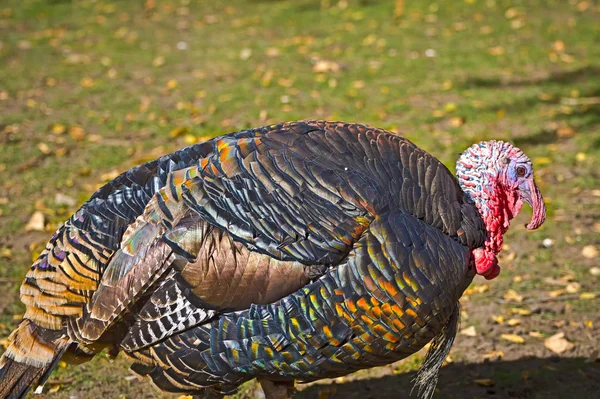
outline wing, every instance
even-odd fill
[[[77,326],[85,340],[96,341],[115,320],[120,319],[144,294],[147,288],[159,284],[157,289],[142,310],[123,346],[131,348],[152,343],[188,326],[177,324],[175,308],[186,309],[182,317],[194,313],[197,324],[203,322],[217,310],[243,309],[253,303],[271,302],[296,290],[324,272],[328,266],[337,264],[345,258],[372,218],[365,201],[354,190],[351,184],[367,184],[368,180],[359,174],[349,174],[353,179],[339,175],[342,168],[331,163],[329,168],[274,141],[265,146],[265,137],[247,137],[225,136],[213,142],[214,150],[206,157],[199,159],[196,165],[171,172],[164,187],[160,188],[135,222],[128,227],[121,244],[109,263],[83,317]],[[171,267],[176,267],[181,278],[177,286],[158,282]],[[164,290],[176,294],[178,299],[164,300]],[[287,134],[304,135],[308,132],[290,130]]]

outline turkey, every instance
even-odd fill
[[[31,387],[42,386],[59,360],[80,363],[106,349],[112,357],[121,352],[133,359],[133,371],[149,377],[161,390],[212,398],[234,393],[240,384],[257,377],[269,399],[290,397],[295,383],[345,375],[360,369],[388,364],[411,355],[432,341],[430,350],[416,380],[420,396],[432,397],[439,369],[455,338],[459,317],[458,299],[477,273],[491,280],[500,273],[496,255],[501,251],[503,235],[525,201],[534,209],[528,228],[535,229],[545,221],[545,204],[533,177],[532,163],[522,151],[506,142],[491,141],[474,144],[459,157],[455,178],[442,163],[401,136],[365,125],[322,121],[298,121],[239,131],[194,145],[129,170],[101,188],[54,234],[25,277],[20,292],[26,311],[0,361],[0,398],[23,398]]]

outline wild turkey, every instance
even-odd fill
[[[26,306],[25,318],[13,333],[0,364],[0,398],[21,398],[33,386],[42,385],[59,359],[81,362],[108,348],[110,355],[122,352],[133,358],[135,372],[149,376],[161,390],[211,396],[233,393],[242,382],[258,377],[269,398],[290,396],[294,383],[344,375],[360,369],[387,364],[411,355],[433,340],[431,349],[417,379],[423,397],[431,397],[439,369],[454,340],[459,316],[458,300],[477,272],[491,279],[499,274],[496,256],[502,247],[502,236],[524,201],[533,207],[533,217],[527,228],[535,229],[545,221],[545,204],[534,181],[531,162],[519,149],[498,140],[475,144],[463,153],[457,164],[458,180],[435,158],[399,135],[363,125],[320,121],[299,121],[240,131],[191,146],[129,170],[98,190],[52,237],[21,285],[21,298]]]

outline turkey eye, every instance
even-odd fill
[[[518,166],[516,169],[516,172],[519,177],[521,177],[525,176],[526,172],[527,172],[526,168],[522,166]]]

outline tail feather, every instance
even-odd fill
[[[69,343],[67,339],[63,338],[57,340],[51,343],[42,345],[46,349],[52,349],[52,353],[47,362],[40,362],[39,355],[36,359],[35,349],[39,349],[41,345],[28,345],[28,350],[24,350],[19,345],[22,341],[20,335],[25,335],[26,340],[36,341],[36,338],[31,334],[26,321],[15,332],[11,337],[12,341],[7,350],[0,359],[0,399],[17,399],[24,398],[30,389],[44,384],[68,347]]]
[[[422,399],[430,399],[435,391],[438,379],[439,371],[444,361],[448,355],[452,346],[458,329],[460,318],[460,306],[458,302],[448,321],[441,331],[433,340],[427,354],[425,359],[414,380],[415,385],[412,389],[417,388],[418,392],[418,396]]]

